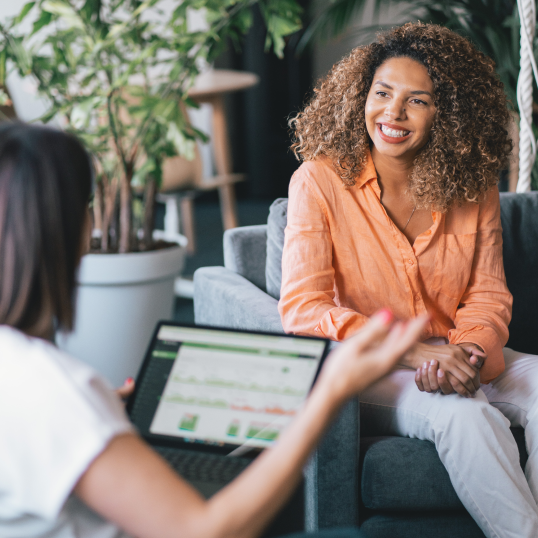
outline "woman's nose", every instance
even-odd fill
[[[392,99],[387,105],[385,110],[385,114],[387,118],[392,119],[403,119],[406,113],[405,110],[405,106],[403,101],[396,99]]]

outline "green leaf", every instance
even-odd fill
[[[41,4],[44,10],[52,14],[59,16],[65,24],[66,23],[70,28],[76,28],[83,29],[84,27],[83,21],[73,7],[66,2],[59,0],[46,0]]]
[[[6,68],[7,52],[5,48],[3,48],[0,52],[0,87],[5,87],[6,81]]]
[[[27,3],[26,3],[23,7],[21,11],[15,18],[13,21],[14,24],[20,24],[25,18],[35,5],[36,1],[32,1]]]
[[[73,127],[77,129],[83,129],[88,127],[93,113],[96,108],[105,105],[105,99],[100,96],[94,96],[82,101],[73,107],[70,117],[70,122]]]
[[[139,167],[137,169],[133,176],[133,185],[140,187],[144,185],[146,180],[147,176],[152,173],[155,168],[155,161],[152,157],[148,157],[143,164]]]
[[[195,159],[195,145],[196,143],[192,138],[185,136],[185,132],[179,129],[177,124],[172,122],[168,126],[168,132],[165,138],[173,144],[178,154],[179,155],[189,160]]]
[[[288,36],[300,30],[302,26],[300,15],[302,10],[298,4],[292,0],[272,0],[260,3],[260,8],[264,17],[267,27],[267,34],[265,48],[269,49],[272,43],[275,54],[282,59],[285,45],[284,37]]]
[[[53,19],[53,14],[46,11],[41,11],[40,15],[37,20],[33,23],[33,28],[31,34],[31,35],[35,34],[44,27],[48,25]]]

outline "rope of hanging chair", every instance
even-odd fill
[[[534,0],[517,0],[521,28],[520,47],[520,71],[517,86],[517,100],[520,118],[519,163],[519,177],[517,187],[517,192],[526,192],[530,190],[531,184],[531,173],[536,157],[537,146],[532,129],[533,83],[533,74],[538,83],[538,71],[533,52],[533,44],[536,22],[536,8]]]

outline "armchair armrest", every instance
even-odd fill
[[[242,329],[258,330],[279,333],[284,333],[277,307],[278,301],[267,294],[241,275],[223,267],[204,267],[197,270],[194,275],[194,304],[195,320],[197,324],[218,326]]]
[[[311,458],[305,470],[305,527],[308,532],[337,527],[354,526],[358,524],[358,506],[359,428],[359,400],[355,398],[346,404]]]

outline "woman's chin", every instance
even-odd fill
[[[374,145],[376,152],[380,155],[387,157],[396,158],[400,159],[405,160],[413,159],[416,153],[415,148],[411,148],[406,144],[391,144],[381,141],[374,140]]]

